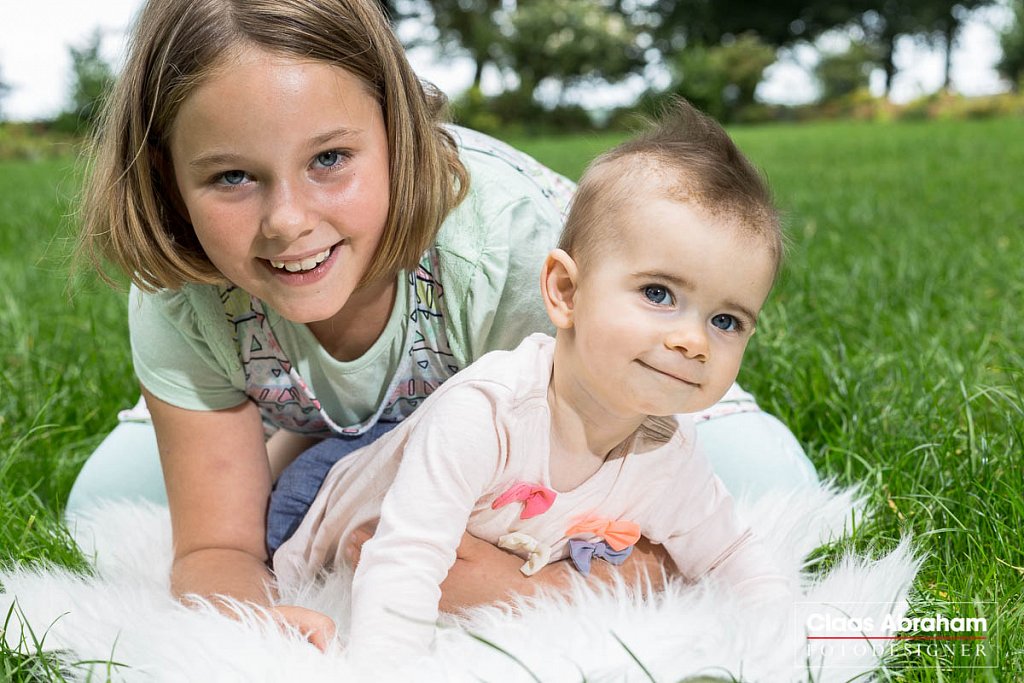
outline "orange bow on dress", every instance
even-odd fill
[[[633,522],[622,520],[611,520],[592,516],[577,522],[566,531],[566,536],[581,535],[594,535],[602,537],[613,550],[620,551],[635,544],[639,539],[641,534],[639,525]]]

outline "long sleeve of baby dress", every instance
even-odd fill
[[[507,438],[500,420],[496,422],[496,394],[465,384],[446,394],[445,400],[429,403],[418,411],[414,427],[395,435],[405,443],[390,445],[414,456],[400,458],[392,480],[380,505],[378,526],[373,538],[363,546],[352,587],[350,651],[361,658],[375,656],[409,656],[426,653],[432,643],[442,583],[455,560],[455,554],[476,501],[492,483],[506,452]]]

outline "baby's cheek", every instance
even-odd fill
[[[716,384],[721,385],[723,393],[736,379],[742,364],[742,360],[744,355],[744,346],[737,349],[729,349],[717,373],[719,375]]]

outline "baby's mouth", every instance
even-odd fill
[[[641,361],[637,361],[643,366],[653,371],[662,375],[676,380],[677,381],[695,388],[700,388],[700,383],[692,381],[674,373],[665,371]]]

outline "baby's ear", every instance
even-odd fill
[[[577,264],[564,250],[554,249],[546,258],[541,273],[541,291],[549,318],[557,329],[568,329],[573,326],[574,298],[577,283],[578,271]]]

